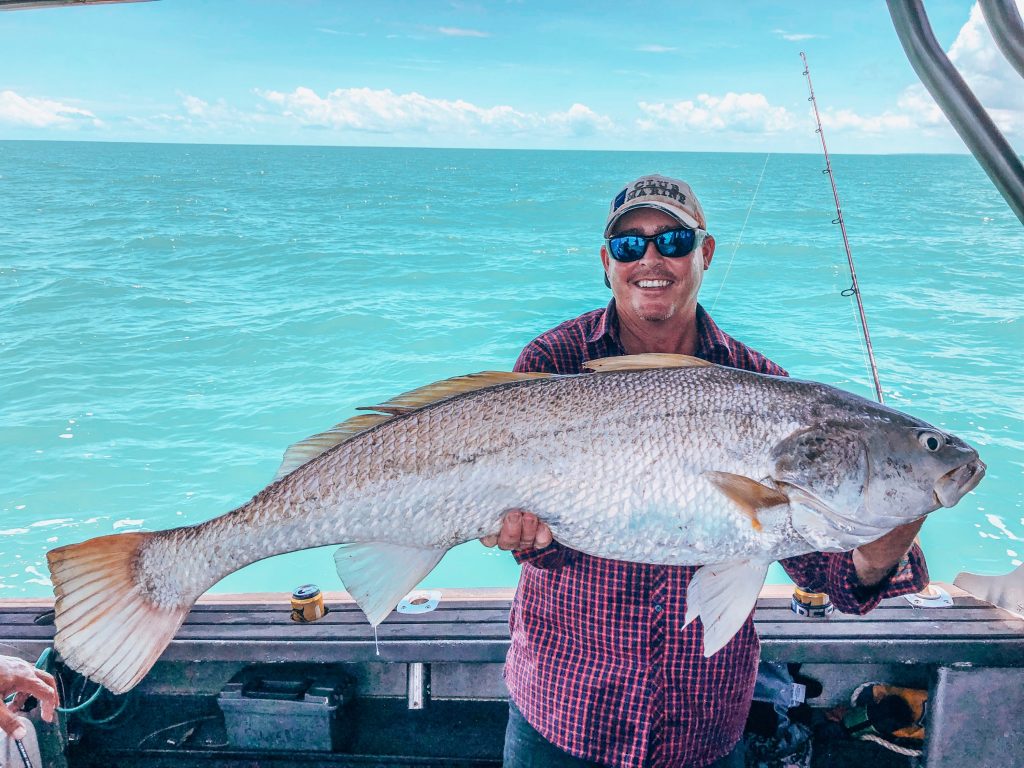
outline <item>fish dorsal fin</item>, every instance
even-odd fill
[[[664,353],[648,353],[646,354],[619,356],[602,358],[585,362],[584,367],[598,372],[641,370],[660,368],[707,367],[715,364],[693,356]]]
[[[289,447],[273,480],[277,481],[318,456],[368,430],[391,419],[453,396],[506,383],[550,377],[555,374],[488,371],[456,377],[426,385],[397,396],[380,405],[365,407],[356,409],[377,412],[358,415],[336,425],[325,432],[311,436]]]
[[[358,415],[338,424],[326,431],[306,438],[292,445],[286,450],[282,462],[275,475],[274,481],[279,480],[328,450],[383,422],[390,420],[394,416],[384,413]]]
[[[429,384],[399,395],[380,405],[361,407],[357,410],[375,411],[397,415],[407,413],[447,398],[477,390],[508,383],[550,377],[555,374],[488,371],[451,378]]]

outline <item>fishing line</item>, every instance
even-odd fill
[[[862,354],[862,361],[865,369],[870,376],[872,361],[870,356],[862,334],[857,334],[858,347]],[[857,306],[855,301],[848,301],[848,305],[853,319],[853,324],[856,326],[859,322],[859,318]],[[853,295],[850,291],[850,289],[846,289],[839,294],[849,299],[854,299]],[[871,388],[871,382],[867,382],[867,386]]]
[[[711,311],[713,312],[726,282],[734,260],[737,251],[740,245],[753,207],[766,170],[767,165],[770,157],[770,153],[766,155],[765,162],[756,186],[742,226],[740,232],[739,236],[733,248],[730,259],[716,295],[711,306]]]

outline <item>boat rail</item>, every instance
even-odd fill
[[[922,0],[886,0],[894,26],[908,58],[919,78],[1015,214],[1024,225],[1024,165],[938,43],[928,20]],[[1000,50],[1024,78],[1024,27],[1013,0],[979,0],[985,19]]]
[[[191,713],[204,722],[212,744],[224,739],[217,697],[234,676],[256,666],[308,674],[332,669],[351,683],[353,705],[346,711],[354,732],[344,752],[321,758],[323,765],[364,764],[396,749],[406,756],[388,764],[498,765],[508,696],[501,673],[509,642],[508,617],[512,589],[444,590],[435,610],[417,614],[391,613],[375,634],[356,604],[343,591],[324,594],[329,613],[313,623],[293,622],[288,594],[208,595],[200,599],[153,670],[134,692],[136,711],[146,712],[118,733],[86,728],[69,751],[71,768],[96,765],[157,766],[183,748],[137,748],[146,734]],[[928,729],[923,766],[930,768],[1024,766],[1024,723],[1017,713],[1024,710],[1024,619],[951,585],[940,585],[952,596],[952,607],[917,608],[904,598],[889,599],[865,616],[835,614],[829,619],[807,619],[790,611],[790,587],[766,586],[754,611],[764,661],[801,664],[800,674],[822,683],[822,694],[809,702],[817,708],[846,703],[852,690],[868,679],[930,690]],[[52,600],[0,601],[0,643],[31,661],[53,643]],[[233,750],[190,742],[187,755],[227,766],[245,756]]]

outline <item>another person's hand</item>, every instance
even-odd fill
[[[5,698],[13,693],[16,697],[10,704],[0,704],[0,728],[16,739],[23,739],[26,734],[24,726],[19,723],[16,715],[22,708],[29,696],[33,696],[41,703],[43,719],[50,723],[53,719],[54,711],[58,704],[58,696],[55,679],[49,674],[18,658],[0,655],[0,697]]]
[[[552,541],[551,529],[545,524],[540,522],[534,514],[516,509],[506,512],[500,533],[487,536],[480,539],[481,543],[489,547],[497,546],[503,550],[519,550],[540,549],[548,546]]]

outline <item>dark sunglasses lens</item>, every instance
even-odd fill
[[[635,261],[642,259],[646,248],[647,242],[644,238],[635,236],[620,236],[609,239],[609,248],[612,257],[618,261],[626,262]]]
[[[667,257],[681,257],[687,255],[693,250],[695,239],[695,231],[691,229],[678,229],[663,233],[655,238],[655,243],[659,253]]]

